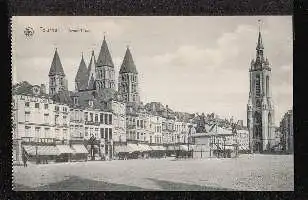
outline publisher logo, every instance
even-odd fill
[[[34,34],[34,29],[31,27],[26,27],[24,31],[25,36],[28,38],[32,38]]]

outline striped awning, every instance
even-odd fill
[[[77,145],[72,145],[72,148],[75,154],[77,153],[82,154],[88,154],[89,153],[87,149],[86,149],[84,145],[80,144],[75,144]]]
[[[37,146],[29,145],[25,145],[23,146],[28,155],[34,156],[37,155],[54,155],[52,156],[60,155],[60,153],[57,147],[56,149],[56,146]]]
[[[61,155],[62,154],[70,154],[74,153],[74,150],[69,147],[71,146],[67,145],[56,145],[56,146],[58,149]]]

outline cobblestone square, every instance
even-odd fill
[[[120,190],[124,191],[143,190],[166,190],[170,191],[177,190],[207,191],[226,190],[259,191],[294,191],[294,164],[292,155],[256,155],[242,155],[238,158],[232,159],[222,159],[212,158],[200,160],[174,160],[170,158],[164,159],[130,160],[94,161],[75,163],[68,163],[41,165],[30,165],[26,168],[18,166],[14,166],[14,182],[15,190],[68,190],[72,191],[76,190],[105,191],[103,190],[113,191]]]

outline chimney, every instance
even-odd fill
[[[46,88],[45,84],[41,84],[40,89],[40,93],[42,94],[46,94]]]

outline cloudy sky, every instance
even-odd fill
[[[173,109],[179,111],[206,113],[214,112],[223,117],[229,117],[233,116],[237,119],[243,119],[246,123],[246,105],[248,100],[249,76],[248,72],[251,59],[255,57],[255,50],[258,32],[258,19],[262,20],[262,30],[265,54],[268,58],[272,68],[272,82],[273,98],[275,105],[275,120],[277,125],[285,112],[292,107],[293,91],[293,59],[292,16],[253,16],[255,17],[245,16],[241,17],[14,17],[12,21],[13,36],[12,41],[13,83],[25,80],[33,84],[48,83],[48,73],[56,46],[68,80],[69,90],[74,90],[74,81],[83,51],[86,63],[88,66],[92,49],[94,49],[97,58],[104,34],[105,34],[115,66],[117,76],[127,46],[129,44],[139,75],[141,100],[145,102],[159,101]],[[30,25],[35,32],[32,38],[27,38],[24,34],[24,29]],[[89,29],[89,32],[70,33],[69,28]],[[59,32],[43,32],[41,27],[46,28],[57,28]]]

